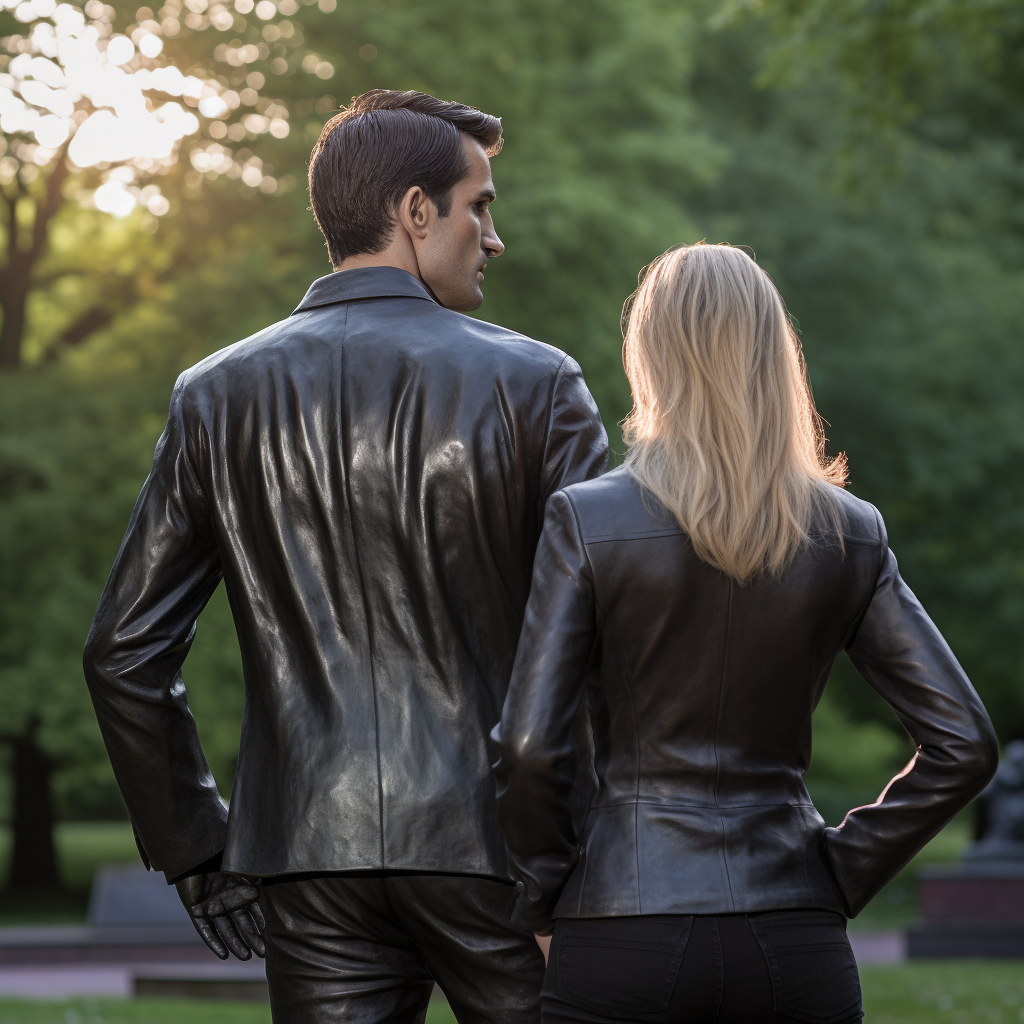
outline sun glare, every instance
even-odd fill
[[[216,79],[184,74],[165,58],[161,24],[147,20],[129,35],[114,33],[109,18],[111,9],[96,1],[85,4],[87,15],[73,5],[52,0],[0,0],[0,9],[13,10],[16,19],[27,26],[29,37],[12,36],[17,51],[0,77],[0,129],[5,135],[26,137],[20,154],[22,162],[44,167],[67,144],[67,157],[76,167],[107,169],[104,180],[91,200],[98,209],[123,218],[139,204],[161,216],[169,205],[155,184],[140,188],[137,181],[173,164],[182,141],[200,132],[201,121],[190,105],[206,120],[224,119],[242,103],[239,96]],[[288,134],[287,110],[270,103],[262,114],[250,114],[244,121],[244,132],[267,132],[280,139]],[[234,176],[267,190],[262,172],[250,166],[240,167]],[[261,19],[278,13],[271,0],[262,0],[255,10]],[[219,125],[209,133],[215,137],[237,137]]]

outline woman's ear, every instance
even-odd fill
[[[414,239],[422,239],[426,237],[431,217],[435,210],[433,202],[426,195],[420,186],[414,186],[407,191],[400,202],[398,210],[398,220],[407,233]]]

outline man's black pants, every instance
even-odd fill
[[[750,915],[622,917],[584,920],[564,919],[556,923],[542,997],[543,1024],[611,1024],[624,1021],[657,1024],[857,1024],[862,1018],[859,975],[841,915],[819,910],[791,910]]]
[[[516,891],[512,885],[478,877],[389,873],[305,878],[265,882],[260,900],[266,919],[267,969],[273,1021],[283,1024],[422,1024],[435,979],[445,993],[460,1024],[539,1024],[540,994],[544,971],[543,959],[533,937],[510,924]]]

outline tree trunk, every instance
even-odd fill
[[[4,289],[0,294],[0,304],[3,308],[3,322],[0,331],[0,369],[16,369],[20,366],[22,341],[24,332],[27,296],[28,290],[26,281],[26,288],[15,287]]]
[[[51,793],[51,778],[55,763],[35,741],[35,728],[30,728],[28,732],[11,740],[13,795],[13,851],[8,882],[8,888],[60,888],[53,834],[54,820]]]

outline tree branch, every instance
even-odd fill
[[[3,271],[4,277],[13,265],[14,252],[18,251],[17,238],[16,208],[19,196],[10,196],[6,189],[0,189],[5,209],[5,226],[7,234],[7,259]]]
[[[67,156],[70,140],[60,148],[56,165],[46,181],[45,198],[42,204],[37,203],[32,235],[32,243],[28,253],[28,261],[30,266],[35,264],[46,246],[48,224],[63,202],[62,187],[70,172]]]

